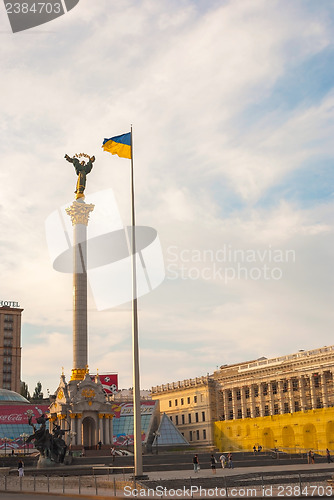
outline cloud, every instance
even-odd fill
[[[280,354],[330,343],[332,291],[331,256],[333,199],[321,192],[316,200],[294,195],[307,168],[316,174],[320,160],[324,174],[331,169],[333,154],[333,91],[330,82],[322,93],[295,100],[285,85],[299,67],[301,80],[309,78],[309,70],[320,58],[330,81],[331,49],[333,45],[332,6],[327,2],[314,9],[311,2],[284,4],[262,0],[215,2],[126,0],[110,9],[108,0],[101,0],[93,7],[82,0],[73,11],[53,22],[48,32],[43,27],[24,34],[3,33],[0,54],[4,78],[0,102],[2,114],[1,130],[0,212],[2,224],[0,267],[3,299],[19,300],[23,308],[23,379],[43,379],[50,389],[56,386],[61,365],[69,373],[71,365],[72,293],[71,277],[53,272],[47,253],[44,231],[45,217],[72,198],[77,176],[62,156],[82,152],[96,155],[95,166],[86,183],[90,193],[112,186],[125,224],[130,221],[129,162],[101,152],[102,138],[126,132],[133,122],[137,223],[157,228],[167,261],[172,247],[182,250],[217,251],[226,245],[239,250],[293,249],[297,260],[281,264],[283,276],[280,280],[233,279],[226,284],[220,279],[167,279],[161,287],[140,301],[140,336],[142,348],[142,379],[144,386],[204,374],[222,363]],[[98,314],[89,294],[90,365],[100,370],[119,371],[121,387],[132,386],[130,305]],[[213,262],[190,263],[200,273]],[[8,24],[3,14],[0,21]]]

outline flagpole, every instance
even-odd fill
[[[141,419],[140,396],[139,356],[138,329],[137,298],[136,262],[135,222],[134,180],[133,153],[132,124],[131,127],[131,211],[131,226],[132,278],[132,345],[133,367],[133,396],[134,418],[134,460],[135,468],[134,473],[135,477],[143,476],[142,444],[141,435]]]

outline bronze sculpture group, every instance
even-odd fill
[[[66,431],[61,429],[59,425],[54,425],[52,433],[46,428],[46,423],[48,419],[43,413],[41,416],[36,419],[36,423],[41,425],[38,429],[32,422],[32,416],[29,417],[28,422],[33,428],[34,432],[27,439],[26,443],[34,442],[34,446],[40,453],[41,457],[50,459],[52,461],[58,463],[63,463],[66,454],[67,446],[63,438]]]

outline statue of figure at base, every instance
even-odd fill
[[[93,163],[95,160],[94,156],[90,157],[83,153],[78,154],[80,155],[74,155],[72,159],[69,155],[65,154],[65,159],[73,164],[75,169],[78,176],[77,184],[75,194],[76,192],[76,199],[84,198],[84,192],[86,185],[86,175],[90,173],[93,167]],[[79,161],[78,157],[82,157],[83,156],[88,158],[88,162],[83,161]]]

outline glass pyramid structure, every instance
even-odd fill
[[[175,426],[168,416],[164,413],[163,413],[158,430],[155,434],[154,441],[153,439],[152,447],[161,446],[189,446],[188,442],[185,438]]]

